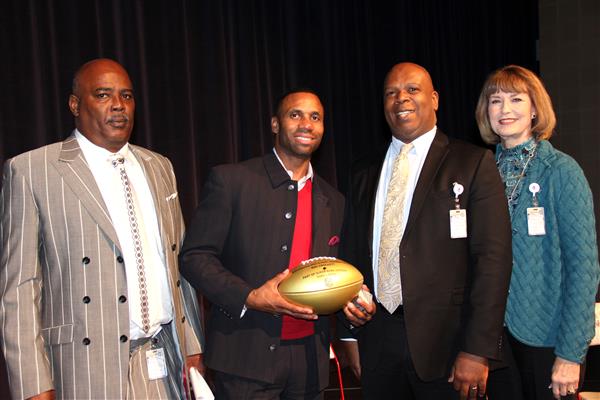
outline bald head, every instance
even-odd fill
[[[394,66],[387,74],[384,83],[384,113],[388,124],[393,135],[404,143],[409,143],[432,129],[436,123],[436,112],[438,108],[438,93],[434,90],[432,80],[427,70],[419,65],[412,63],[401,63]]]
[[[120,64],[113,60],[104,58],[92,60],[82,65],[76,72],[73,78],[72,85],[72,93],[77,95],[77,94],[80,89],[80,83],[81,79],[85,79],[88,74],[97,74],[101,70],[120,70],[129,79],[128,73]]]
[[[419,73],[423,75],[423,79],[424,83],[430,84],[433,91],[433,85],[431,77],[428,71],[423,67],[417,64],[409,62],[402,62],[404,63],[399,63],[393,66],[387,74],[384,83],[388,81],[389,78],[395,74],[403,72],[410,73],[410,72]]]
[[[132,84],[126,70],[118,63],[109,59],[97,59],[84,64],[76,73],[73,80],[73,92],[69,98],[69,107],[74,117],[77,129],[91,142],[112,152],[116,152],[128,142],[133,126],[135,106]]]

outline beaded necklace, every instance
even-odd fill
[[[531,161],[535,156],[537,147],[537,143],[533,137],[526,142],[509,149],[505,149],[499,144],[497,152],[496,163],[502,179],[505,185],[505,193],[507,198],[510,214],[518,203],[518,199],[522,190],[522,182],[523,178],[526,174],[527,169]]]

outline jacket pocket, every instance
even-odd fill
[[[63,325],[55,326],[42,329],[41,332],[45,342],[48,345],[56,345],[60,344],[69,343],[73,341],[73,324],[65,324]]]

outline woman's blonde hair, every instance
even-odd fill
[[[556,123],[556,117],[553,109],[551,100],[543,84],[537,75],[531,71],[523,67],[515,65],[509,65],[496,70],[490,74],[484,84],[480,94],[476,109],[476,118],[482,139],[489,144],[497,144],[500,140],[499,136],[493,132],[489,119],[488,110],[489,97],[499,91],[511,93],[527,93],[531,99],[532,104],[536,111],[531,130],[536,140],[541,140],[548,139],[552,136]]]

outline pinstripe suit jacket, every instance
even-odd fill
[[[13,398],[25,398],[55,388],[58,398],[97,398],[120,399],[126,396],[129,354],[129,319],[126,276],[118,240],[105,204],[76,139],[72,135],[66,140],[25,153],[7,161],[4,168],[0,208],[2,218],[0,228],[1,247],[0,270],[0,330]],[[184,229],[172,165],[165,157],[137,146],[130,147],[142,166],[154,199],[173,298],[175,324],[180,347],[185,356],[200,353],[200,329],[196,299],[191,287],[179,277],[177,260]],[[89,303],[81,300],[89,296]]]

